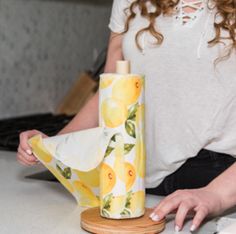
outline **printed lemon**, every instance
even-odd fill
[[[136,178],[136,173],[135,169],[133,165],[127,162],[125,163],[125,167],[126,183],[126,190],[129,191],[133,185]]]
[[[137,174],[142,178],[144,178],[145,174],[145,170],[146,164],[145,165],[146,159],[146,154],[144,146],[144,143],[141,137],[141,135],[140,134],[137,138],[137,142],[135,146],[135,155],[134,164]]]
[[[140,104],[142,105],[139,105],[136,113],[136,125],[139,126],[141,125],[139,124],[144,122],[144,104]]]
[[[132,76],[134,77],[129,77],[122,79],[117,80],[112,89],[112,97],[119,100],[127,105],[127,106],[135,103],[140,95],[142,87],[142,80],[138,77]]]
[[[100,89],[104,89],[110,86],[112,83],[114,79],[114,77],[110,76],[105,76],[107,77],[102,77],[100,81]]]
[[[139,125],[141,129],[141,133],[139,134],[142,134],[144,137],[145,131],[144,125],[145,119],[145,105],[143,104],[141,104],[138,108],[136,121],[139,121],[137,122],[141,125]]]
[[[125,183],[126,183],[125,165],[124,150],[124,144],[123,137],[119,135],[116,138],[116,145],[114,151],[115,159],[113,168],[114,168],[115,173],[118,177],[119,179]]]
[[[132,193],[130,201],[130,209],[133,215],[140,215],[144,213],[145,201],[145,192],[143,191],[138,191],[134,193]]]
[[[79,170],[73,170],[77,175],[81,181],[87,185],[88,185],[92,187],[98,187],[99,185],[99,170],[100,169],[96,168],[92,170],[87,172],[77,171]]]
[[[116,176],[113,170],[108,164],[104,163],[102,163],[100,170],[100,191],[102,196],[111,192],[116,183]]]
[[[112,215],[116,215],[114,214],[120,215],[120,213],[124,210],[126,201],[126,196],[124,195],[122,196],[116,196],[112,197],[110,204],[109,213]]]
[[[89,187],[84,184],[83,182],[79,181],[74,181],[73,184],[74,187],[79,194],[80,195],[80,199],[79,201],[80,205],[85,206],[98,206],[99,204],[99,200]]]
[[[60,182],[70,193],[73,193],[74,191],[74,189],[72,185],[69,180],[62,176],[60,172],[55,168],[51,166],[46,165],[48,166],[47,167],[52,173]]]
[[[35,136],[29,140],[29,142],[33,150],[33,151],[37,156],[37,157],[45,163],[49,163],[51,162],[53,158],[48,151],[47,151],[42,142],[42,139],[40,135],[37,135]]]
[[[112,98],[108,98],[104,100],[101,105],[101,114],[106,126],[112,128],[117,127],[122,124],[126,120],[128,112],[126,106],[120,101]]]

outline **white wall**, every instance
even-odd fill
[[[107,43],[108,31],[107,26],[110,14],[112,0],[83,0],[20,0],[0,0],[0,118],[42,112],[53,111],[72,83],[77,77],[82,70],[90,68],[93,62],[94,52],[104,47]]]

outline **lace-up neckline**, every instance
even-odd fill
[[[175,10],[176,10],[176,18],[175,16],[176,21],[179,25],[186,26],[191,26],[197,21],[204,9],[204,0],[180,0],[179,4],[178,5]]]

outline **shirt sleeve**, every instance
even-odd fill
[[[120,33],[124,32],[126,20],[127,20],[127,16],[125,12],[125,11],[130,5],[130,0],[113,0],[112,12],[111,13],[110,22],[108,26],[112,32],[119,33]]]
[[[221,113],[218,119],[215,131],[216,133],[210,144],[208,144],[205,148],[216,152],[228,154],[232,156],[236,157],[236,97],[231,97],[224,106],[221,110]]]

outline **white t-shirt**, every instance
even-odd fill
[[[138,31],[148,25],[148,20],[140,16],[138,9],[136,18],[131,22],[129,31],[123,35],[123,52],[124,58],[131,61],[133,73],[145,74],[146,82],[146,92],[145,96],[146,112],[145,111],[147,162],[146,187],[153,187],[158,186],[164,178],[178,169],[187,159],[195,156],[202,148],[235,156],[236,152],[236,56],[234,51],[232,56],[214,67],[214,60],[222,54],[225,47],[222,43],[208,48],[208,41],[214,38],[215,33],[213,25],[216,10],[210,10],[205,6],[203,10],[198,12],[195,22],[183,25],[176,18],[179,14],[172,16],[159,16],[156,20],[156,28],[165,36],[162,45],[153,45],[153,37],[146,33],[139,40],[144,51],[139,51],[135,43],[135,36]],[[124,9],[128,7],[132,0],[114,0],[109,27],[113,32],[119,33],[123,32],[126,19]],[[227,35],[227,31],[223,31],[223,35]],[[150,12],[153,7],[149,4]]]

